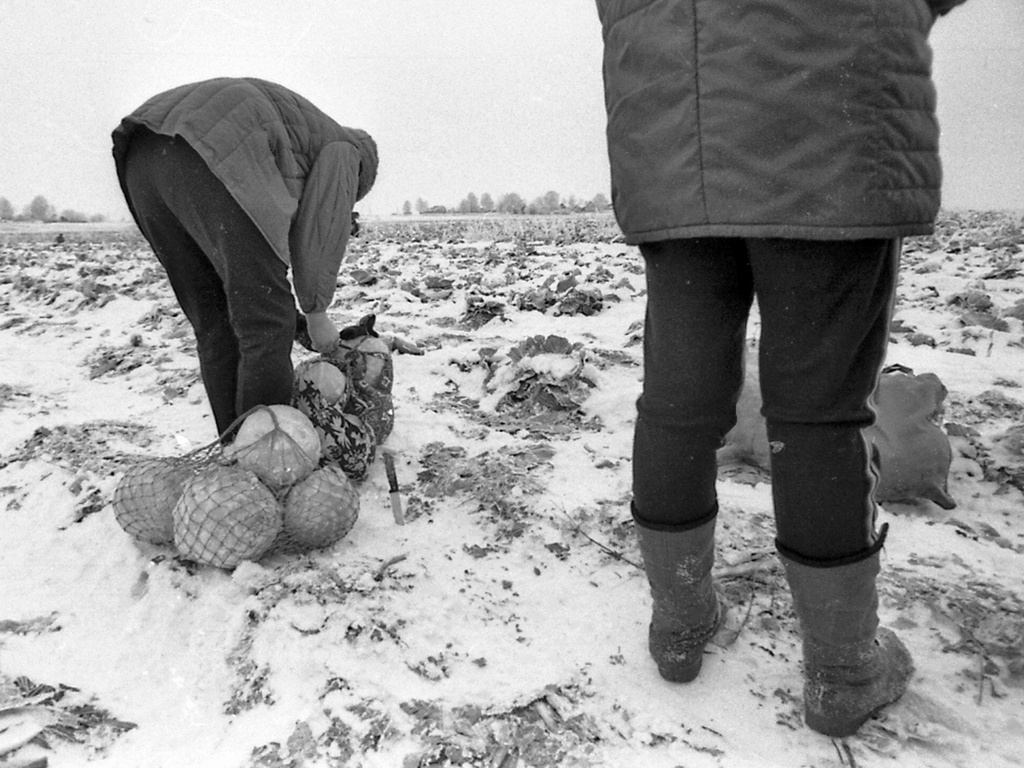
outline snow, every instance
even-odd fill
[[[271,557],[227,572],[176,559],[173,549],[134,542],[114,520],[109,500],[129,456],[179,455],[216,437],[195,364],[194,341],[146,244],[129,229],[67,231],[61,246],[48,233],[6,232],[0,242],[0,587],[0,766],[44,757],[50,766],[132,767],[507,766],[1013,766],[1024,753],[1024,457],[995,438],[1024,421],[1024,332],[1017,303],[1024,297],[1024,232],[1020,218],[986,213],[946,215],[936,236],[907,242],[896,314],[888,361],[938,375],[947,388],[945,422],[955,457],[949,475],[950,511],[923,500],[883,504],[879,520],[890,525],[880,582],[881,616],[909,644],[917,669],[907,695],[846,740],[827,739],[802,725],[799,637],[787,589],[774,551],[769,477],[752,467],[722,466],[717,573],[731,607],[727,628],[709,648],[700,678],[684,686],[661,681],[645,647],[650,602],[629,519],[631,429],[641,375],[637,325],[643,319],[642,259],[604,226],[586,222],[565,239],[547,222],[534,240],[522,223],[515,238],[472,221],[471,232],[494,239],[462,241],[450,233],[370,222],[343,269],[332,314],[343,325],[375,311],[379,330],[419,345],[424,355],[395,355],[396,429],[383,447],[394,456],[407,520],[395,523],[382,460],[360,486],[361,516],[350,534],[327,551]],[[969,290],[992,299],[986,317],[1005,320],[1005,330],[964,324]],[[543,311],[520,299],[558,301]],[[377,277],[371,282],[349,278],[355,268]],[[931,336],[932,343],[911,344],[911,332]],[[595,291],[605,299],[596,311],[586,303]]]

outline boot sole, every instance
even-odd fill
[[[695,658],[686,658],[674,663],[659,660],[658,655],[652,651],[651,655],[656,661],[660,676],[667,681],[675,683],[689,683],[697,678],[702,668],[704,650],[707,644],[725,624],[728,607],[716,590],[716,614],[713,629],[707,639],[698,649],[694,649]]]
[[[880,628],[877,634],[878,641],[889,652],[889,693],[873,708],[868,711],[846,716],[828,715],[823,711],[814,709],[807,706],[808,699],[805,688],[805,723],[812,729],[821,734],[832,737],[847,737],[855,734],[862,725],[885,708],[897,702],[905,692],[913,672],[913,663],[909,652],[906,647],[891,630]]]
[[[698,658],[697,660],[686,664],[658,666],[660,676],[667,681],[675,683],[687,683],[691,682],[697,678],[702,668],[702,658]]]
[[[874,710],[862,716],[842,720],[811,712],[805,712],[805,722],[809,728],[823,735],[836,738],[841,738],[854,735],[863,724],[892,702],[888,702],[881,705]]]

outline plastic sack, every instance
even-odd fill
[[[717,454],[720,463],[735,462],[747,464],[770,472],[770,449],[767,438],[765,420],[761,413],[762,401],[759,382],[757,355],[747,355],[744,383],[736,407],[736,423],[726,436],[722,447]]]
[[[929,499],[945,509],[953,509],[957,504],[948,492],[948,476],[952,455],[950,443],[939,423],[947,390],[934,373],[915,374],[909,368],[892,365],[884,370],[870,399],[877,414],[876,423],[863,431],[876,454],[880,476],[874,495],[877,502]],[[765,420],[761,413],[762,403],[756,359],[752,355],[747,367],[745,383],[737,405],[737,423],[727,435],[719,452],[719,463],[742,462],[770,471],[770,447],[767,440]]]
[[[293,393],[293,405],[309,417],[320,437],[324,464],[338,466],[350,479],[359,480],[364,478],[375,458],[378,443],[375,431],[365,418],[353,409],[358,403],[353,392],[354,386],[350,380],[344,397],[337,401],[325,395],[314,382],[303,377],[303,366],[296,367],[295,387]],[[319,357],[307,362],[325,362],[335,363],[327,357]]]
[[[356,324],[342,329],[339,345],[333,352],[305,360],[296,367],[293,405],[308,416],[320,434],[325,462],[339,467],[353,480],[363,480],[376,457],[376,449],[390,434],[394,425],[394,411],[392,394],[394,371],[390,346],[374,331],[375,315],[367,315]],[[328,377],[310,375],[325,363],[333,366],[344,376],[344,392],[328,391],[318,382]]]
[[[392,394],[394,375],[394,364],[391,350],[394,340],[388,341],[378,335],[374,328],[376,317],[371,314],[364,317],[356,324],[342,329],[340,345],[333,358],[343,364],[354,384],[350,398],[351,412],[359,416],[373,429],[378,444],[384,443],[394,427],[394,411]]]
[[[880,479],[875,491],[876,501],[900,501],[921,498],[929,499],[944,509],[953,509],[957,504],[948,493],[948,474],[953,455],[948,438],[939,425],[947,390],[937,375],[932,373],[914,374],[912,370],[899,366],[892,366],[884,371],[872,396],[872,401],[877,414],[876,423],[863,431],[877,452],[881,470]]]

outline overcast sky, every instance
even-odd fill
[[[398,211],[405,200],[454,205],[469,193],[498,195],[514,191],[531,200],[549,190],[582,198],[609,192],[600,65],[600,29],[593,0],[147,0],[0,0],[0,194],[20,210],[39,193],[58,208],[126,217],[110,154],[110,132],[122,117],[155,93],[180,84],[218,76],[254,76],[276,81],[303,94],[343,124],[367,129],[379,143],[382,164],[376,187],[359,207],[362,213],[384,215]],[[932,36],[946,172],[943,203],[948,207],[1024,209],[1024,0],[972,0],[938,22]]]

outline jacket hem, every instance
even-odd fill
[[[878,225],[844,225],[836,224],[816,226],[781,224],[695,224],[644,231],[624,232],[625,243],[634,245],[665,240],[712,237],[778,239],[834,240],[886,239],[928,235],[934,233],[934,221]]]
[[[157,135],[182,139],[196,152],[267,241],[276,255],[287,267],[291,267],[290,251],[286,248],[283,253],[281,245],[261,222],[259,217],[255,216],[237,194],[234,185],[228,183],[218,172],[216,158],[210,156],[210,151],[206,144],[202,141],[184,133],[164,127],[161,123],[150,118],[133,114],[123,119],[120,125],[114,132],[115,149],[114,153],[118,176],[126,199],[129,200],[123,181],[124,160],[129,151],[132,139],[140,127]],[[129,208],[138,225],[138,218],[128,202]]]

